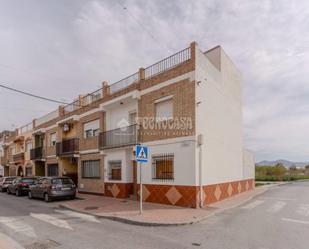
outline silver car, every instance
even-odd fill
[[[10,185],[16,177],[3,177],[1,178],[0,179],[0,191],[2,192],[6,192],[8,187],[8,185]]]
[[[34,198],[42,198],[47,202],[48,202],[55,199],[66,198],[75,199],[76,195],[76,186],[72,180],[70,178],[66,177],[46,177],[38,180],[34,185],[30,186],[30,188],[28,194],[29,199]]]

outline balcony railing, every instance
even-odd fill
[[[77,138],[73,138],[69,139],[65,139],[60,142],[57,142],[56,147],[56,155],[59,156],[70,155],[75,154],[79,152],[79,139]]]
[[[191,59],[191,51],[190,47],[189,47],[185,49],[156,63],[146,68],[145,69],[145,79],[148,79],[163,72],[172,68]]]
[[[30,150],[30,159],[33,160],[43,159],[43,147],[36,147],[38,148],[34,148]]]
[[[134,125],[128,126],[104,132],[101,132],[99,136],[99,148],[102,149],[108,149],[127,146],[139,144],[139,138],[138,125]]]
[[[16,162],[23,161],[24,159],[24,154],[22,151],[21,153],[15,154],[13,156],[13,161]]]

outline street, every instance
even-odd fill
[[[309,242],[309,182],[297,182],[276,187],[240,206],[209,218],[199,224],[173,227],[144,227],[125,224],[109,220],[97,219],[92,216],[82,214],[58,208],[59,202],[46,203],[40,200],[30,200],[26,197],[19,198],[2,193],[0,195],[0,238],[11,238],[24,248],[94,249],[109,248],[164,248],[169,249],[178,248],[244,249],[248,248],[253,249],[307,249]]]

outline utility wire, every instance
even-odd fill
[[[16,89],[6,86],[2,84],[0,84],[0,88],[1,87],[8,90],[16,92],[29,96],[40,99],[56,103],[61,104],[68,104],[68,103],[61,101],[56,100],[45,97],[40,96],[30,93],[26,92]]]
[[[128,11],[127,12],[132,19],[134,19],[135,22],[142,27],[143,30],[158,44],[162,44],[162,42],[157,39],[144,25],[144,24],[139,21],[129,10],[124,4],[122,4],[120,0],[117,0],[117,3],[121,6],[124,11]],[[164,44],[163,44],[165,48],[166,48],[169,53],[173,53],[172,52],[168,46]]]

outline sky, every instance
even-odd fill
[[[264,160],[285,159],[296,161],[309,161],[309,32],[309,1],[278,0],[274,1],[268,0],[251,1],[239,0],[195,0],[171,1],[161,0],[146,1],[138,0],[56,0],[50,1],[30,0],[24,1],[0,0],[0,83],[22,90],[61,101],[70,102],[80,94],[88,93],[100,88],[104,80],[113,83],[135,72],[141,67],[145,67],[186,47],[193,41],[197,41],[201,49],[206,50],[220,44],[242,73],[243,81],[243,99],[244,139],[245,147],[256,153],[256,161]],[[14,129],[57,108],[57,104],[43,101],[0,89],[0,129]]]

